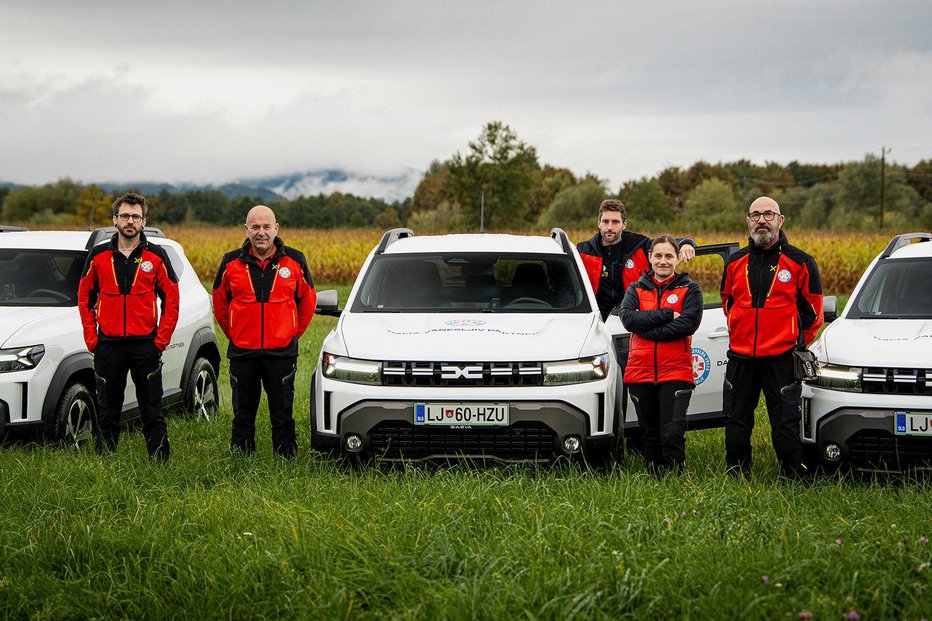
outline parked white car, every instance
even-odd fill
[[[801,435],[804,448],[811,461],[830,466],[845,464],[857,472],[906,472],[932,469],[932,232],[897,235],[870,264],[855,288],[841,316],[827,327],[812,348],[820,365],[818,379],[803,386],[803,413]],[[827,298],[827,307],[834,312],[834,299]]]
[[[107,243],[116,229],[110,228],[87,232],[27,231],[6,227],[0,230],[0,432],[27,429],[42,431],[45,436],[76,445],[90,438],[96,402],[93,358],[86,348],[78,308],[78,286],[89,249],[98,243]],[[217,376],[221,359],[214,332],[210,297],[200,282],[179,244],[164,237],[160,230],[146,228],[147,239],[165,248],[179,280],[180,302],[179,320],[171,341],[163,354],[164,405],[183,404],[186,410],[209,419],[218,407]],[[129,377],[124,404],[124,420],[138,411],[134,385]]]
[[[461,458],[507,462],[528,461],[548,462],[571,455],[601,462],[620,450],[623,410],[622,372],[615,348],[625,349],[626,336],[616,315],[603,323],[579,253],[563,231],[555,228],[549,237],[489,234],[470,234],[418,237],[406,228],[388,231],[363,265],[341,313],[335,291],[320,292],[317,312],[341,317],[324,342],[312,381],[310,406],[312,448],[330,453],[374,456],[386,461]],[[704,396],[693,398],[697,420],[721,420],[721,390],[727,337],[720,303],[703,322],[704,337],[696,340]],[[625,426],[636,426],[633,406]]]

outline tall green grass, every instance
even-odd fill
[[[704,618],[797,619],[802,611],[823,618],[920,618],[932,616],[932,485],[927,481],[857,482],[829,477],[805,486],[780,481],[764,414],[754,436],[755,473],[751,482],[725,477],[721,429],[689,433],[686,476],[649,477],[637,456],[605,473],[569,463],[555,467],[413,467],[352,469],[310,453],[307,417],[308,382],[319,344],[335,320],[317,317],[301,348],[300,387],[294,408],[299,430],[299,457],[292,462],[272,457],[266,406],[259,411],[257,454],[243,459],[228,452],[230,426],[229,389],[223,372],[224,404],[216,421],[208,424],[173,416],[168,423],[173,455],[167,467],[149,461],[138,430],[123,435],[117,454],[101,458],[88,448],[75,453],[42,444],[13,444],[0,449],[0,617],[56,619],[71,618],[294,618],[529,619]]]

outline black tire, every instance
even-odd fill
[[[66,387],[52,415],[51,426],[51,437],[64,445],[76,450],[93,442],[93,426],[96,419],[96,402],[93,394],[82,382],[73,382]]]
[[[210,422],[215,416],[219,408],[219,395],[216,371],[207,359],[199,357],[194,362],[186,385],[184,403],[186,412],[193,418]]]

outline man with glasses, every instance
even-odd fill
[[[730,338],[724,393],[726,460],[730,473],[751,476],[751,434],[754,424],[754,412],[763,390],[772,430],[772,441],[783,477],[796,479],[805,475],[799,436],[801,383],[795,379],[793,349],[812,342],[823,322],[822,284],[818,268],[813,257],[789,243],[781,229],[784,218],[776,201],[768,197],[760,197],[751,203],[747,217],[749,245],[727,258],[720,290]]]
[[[168,461],[169,445],[165,421],[161,406],[163,392],[161,370],[161,354],[168,345],[178,320],[179,306],[178,279],[163,247],[148,242],[143,231],[147,210],[144,196],[128,192],[116,199],[112,205],[113,223],[117,230],[109,242],[97,245],[88,254],[79,288],[79,308],[87,349],[94,353],[98,409],[94,430],[98,452],[116,452],[127,374],[131,374],[135,386],[143,432],[150,457],[162,461]],[[161,319],[156,307],[161,302]]]

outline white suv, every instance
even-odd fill
[[[827,328],[813,347],[820,366],[817,380],[804,384],[801,434],[804,448],[811,461],[832,467],[844,463],[857,472],[907,472],[917,470],[932,470],[932,233],[911,233],[896,236],[871,263],[855,288],[842,315]],[[834,308],[834,299],[827,298],[827,321]]]
[[[96,402],[93,358],[86,348],[77,305],[78,285],[89,249],[98,243],[108,242],[115,228],[99,229],[93,232],[28,231],[4,226],[0,230],[0,433],[21,429],[40,430],[45,436],[77,445],[90,437]],[[210,298],[186,258],[180,244],[165,238],[159,229],[144,229],[148,240],[165,248],[179,280],[180,302],[179,320],[171,342],[163,354],[164,405],[182,404],[197,416],[209,418],[217,409],[217,375],[221,359],[214,332]],[[138,411],[133,383],[129,378],[124,403],[124,419]]]
[[[469,234],[416,237],[406,228],[388,231],[363,265],[341,314],[334,291],[320,292],[318,312],[341,317],[333,331],[325,338],[311,387],[310,408],[312,448],[333,453],[374,456],[386,461],[461,458],[507,462],[526,461],[550,462],[562,457],[582,456],[593,462],[608,459],[620,448],[623,394],[615,347],[622,337],[617,316],[603,323],[579,253],[563,231],[555,228],[549,237],[490,234]],[[707,387],[718,395],[718,415],[721,409],[721,381],[717,390]],[[701,372],[709,377],[708,356]]]

